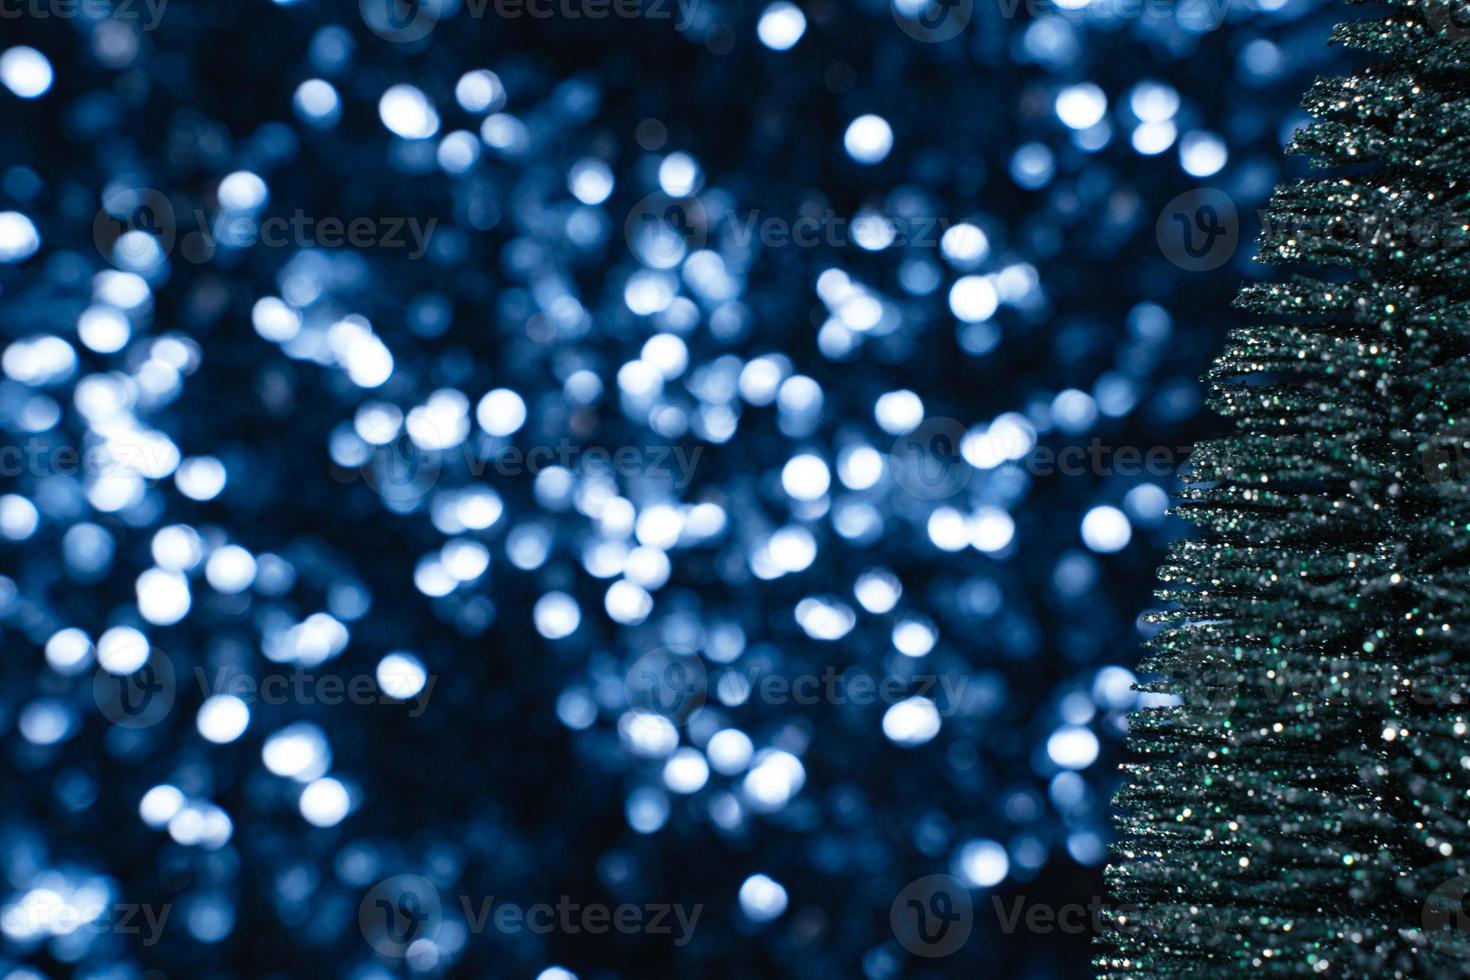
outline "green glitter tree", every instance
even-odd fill
[[[1096,962],[1102,976],[1465,976],[1470,974],[1470,596],[1470,385],[1470,70],[1470,19],[1464,0],[1391,0],[1388,19],[1340,24],[1333,38],[1386,59],[1346,77],[1318,80],[1303,103],[1317,120],[1288,147],[1334,175],[1282,185],[1272,199],[1262,240],[1262,260],[1312,269],[1283,283],[1246,287],[1237,302],[1253,324],[1234,332],[1208,377],[1213,407],[1234,422],[1232,435],[1196,447],[1177,510],[1201,529],[1197,539],[1178,542],[1160,573],[1165,611],[1143,666],[1145,691],[1177,695],[1182,705],[1136,711],[1118,804],[1120,836],[1108,874],[1112,899]]]

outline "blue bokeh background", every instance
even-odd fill
[[[1338,10],[1302,0],[858,3],[537,2],[80,4],[27,0],[0,19],[0,431],[0,670],[0,966],[4,976],[835,976],[1084,975],[1109,839],[1109,807],[1156,564],[1181,528],[1163,513],[1189,444],[1214,429],[1198,379],[1225,335],[1270,187],[1299,168],[1280,153],[1306,83],[1343,60],[1325,41]],[[565,905],[699,908],[691,930],[508,927],[481,909]],[[917,935],[900,921],[912,897],[959,941]]]

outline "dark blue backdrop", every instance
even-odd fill
[[[1155,567],[1177,528],[1162,511],[1189,444],[1211,428],[1197,379],[1226,331],[1266,194],[1289,170],[1279,150],[1309,76],[1332,68],[1327,10],[1301,0],[881,3],[728,4],[716,0],[126,3],[27,0],[0,8],[0,431],[0,628],[5,650],[0,687],[0,959],[19,976],[652,976],[1073,976],[1085,973],[1109,837],[1108,806]]]

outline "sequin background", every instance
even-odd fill
[[[1324,44],[1332,12],[1304,2],[828,3],[596,0],[393,3],[29,0],[0,4],[0,430],[0,670],[0,936],[6,977],[429,975],[565,977],[1082,975],[1102,890],[1110,792],[1155,567],[1174,527],[1162,512],[1187,445],[1207,431],[1197,379],[1224,335],[1266,194],[1286,170],[1279,149],[1306,81],[1341,59]]]

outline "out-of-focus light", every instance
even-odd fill
[[[121,312],[109,306],[94,305],[87,308],[78,319],[77,328],[79,338],[85,346],[97,353],[106,354],[114,353],[122,349],[131,337],[131,324]]]
[[[969,841],[961,847],[958,857],[959,870],[969,885],[976,888],[990,888],[1004,880],[1009,870],[1009,858],[1004,845],[992,840],[979,839]]]
[[[1169,498],[1167,492],[1154,483],[1142,483],[1130,490],[1124,497],[1124,508],[1135,521],[1145,524],[1155,524],[1162,520],[1168,508]]]
[[[299,722],[284,727],[267,738],[262,748],[262,761],[268,770],[278,776],[293,778],[302,782],[309,782],[324,774],[330,766],[331,753],[324,734],[318,726],[309,722]]]
[[[844,146],[849,156],[858,163],[868,165],[880,163],[888,156],[893,146],[894,136],[889,123],[881,117],[873,114],[865,114],[851,121],[844,135]]]
[[[1179,94],[1169,85],[1152,81],[1141,81],[1134,86],[1129,95],[1129,108],[1140,121],[1146,123],[1170,121],[1174,117],[1180,106]]]
[[[826,463],[816,455],[805,453],[794,457],[787,462],[782,471],[782,485],[788,495],[797,500],[810,501],[819,499],[827,493],[831,483],[830,472]]]
[[[44,650],[48,665],[59,673],[70,676],[86,668],[94,654],[93,644],[85,632],[73,626],[56,631],[47,641]]]
[[[225,487],[227,475],[224,465],[217,458],[206,456],[188,458],[181,463],[175,473],[175,481],[181,493],[193,500],[200,501],[208,501],[219,495]]]
[[[874,415],[879,427],[891,435],[902,435],[912,431],[920,425],[924,416],[924,405],[916,393],[905,388],[895,391],[891,391],[879,396],[875,403]]]
[[[490,391],[482,397],[476,408],[476,420],[482,429],[488,434],[502,437],[512,435],[523,426],[527,417],[527,408],[521,396],[512,390],[504,388],[498,388]]]
[[[455,99],[465,111],[476,114],[497,110],[505,104],[506,95],[504,87],[499,77],[491,71],[480,69],[465,73],[457,82],[455,88]]]
[[[571,192],[581,203],[592,206],[604,203],[614,190],[614,179],[611,169],[603,162],[594,158],[584,158],[573,165],[568,174],[568,187]]]
[[[757,35],[762,44],[774,51],[787,51],[799,41],[806,31],[807,21],[802,11],[796,5],[785,0],[779,0],[766,6],[760,17],[757,26]]]
[[[300,83],[293,97],[293,105],[297,113],[304,121],[313,126],[324,129],[334,125],[341,115],[341,101],[337,91],[329,82],[319,78],[313,78]]]
[[[961,277],[952,287],[949,296],[949,303],[952,313],[960,320],[971,323],[987,320],[996,312],[999,302],[997,290],[987,277],[975,275]]]
[[[533,607],[533,620],[539,633],[549,639],[560,639],[571,635],[580,624],[581,618],[580,608],[574,599],[564,592],[550,592],[540,598]]]
[[[752,807],[760,812],[772,813],[784,808],[805,784],[806,777],[805,768],[795,756],[782,750],[763,750],[758,756],[742,782],[742,791]]]
[[[39,50],[26,46],[15,46],[0,54],[0,81],[15,95],[24,99],[35,99],[43,95],[51,88],[54,77],[54,71],[48,59]]]
[[[436,155],[438,163],[448,174],[463,174],[471,168],[481,155],[481,142],[470,132],[463,130],[457,130],[446,135],[440,143]]]
[[[968,222],[962,222],[945,230],[940,240],[940,249],[943,256],[951,263],[962,268],[969,268],[983,261],[989,253],[989,241],[985,233],[977,226]]]
[[[156,830],[166,827],[169,821],[183,809],[187,801],[182,791],[170,784],[160,784],[149,789],[143,796],[139,804],[139,814],[146,826]]]
[[[702,180],[702,173],[696,161],[690,155],[680,152],[669,154],[661,161],[658,172],[658,178],[661,189],[671,197],[680,198],[685,197],[696,191]]]
[[[303,817],[314,826],[324,828],[335,826],[343,820],[350,809],[350,797],[344,785],[336,779],[325,777],[311,781],[303,790],[298,804]]]
[[[1084,517],[1081,526],[1081,533],[1084,544],[1091,550],[1098,553],[1113,553],[1121,550],[1128,545],[1131,539],[1131,525],[1126,515],[1120,510],[1111,506],[1102,505],[1091,508]]]
[[[1064,768],[1076,770],[1085,769],[1095,761],[1099,752],[1099,743],[1095,734],[1088,728],[1082,726],[1066,725],[1054,731],[1047,741],[1047,754],[1055,764]]]
[[[1012,178],[1019,186],[1029,190],[1037,190],[1049,184],[1055,174],[1055,157],[1051,150],[1040,142],[1031,142],[1021,145],[1012,156],[1010,170]]]
[[[937,640],[937,635],[932,624],[920,619],[902,619],[893,626],[891,638],[894,646],[898,651],[906,656],[918,658],[927,655],[934,647]]]
[[[835,641],[847,635],[852,629],[856,621],[854,612],[842,602],[829,598],[806,597],[798,602],[795,612],[797,622],[812,639]]]
[[[423,661],[414,654],[400,651],[386,654],[376,666],[375,679],[381,691],[388,696],[397,700],[408,700],[414,698],[425,688],[428,678],[428,673]]]
[[[32,256],[39,250],[41,239],[35,226],[28,217],[16,211],[0,211],[0,263],[11,264],[20,262]]]
[[[885,469],[884,456],[871,446],[856,446],[844,450],[838,457],[838,475],[843,485],[852,490],[865,490],[875,485],[882,476]]]
[[[1165,151],[1173,144],[1177,134],[1176,125],[1171,121],[1147,122],[1139,124],[1132,132],[1131,143],[1135,150],[1144,155],[1156,155]]]
[[[891,705],[884,714],[882,721],[882,729],[885,736],[895,744],[904,747],[914,747],[931,741],[939,732],[941,725],[940,715],[933,701],[923,697],[911,697]]]
[[[6,494],[0,497],[0,534],[12,541],[22,541],[32,536],[39,525],[39,513],[34,505],[25,497],[18,494]]]
[[[776,919],[787,909],[788,897],[786,888],[765,874],[756,874],[747,878],[742,884],[739,890],[739,901],[742,912],[753,921],[762,923]]]
[[[205,576],[212,589],[225,594],[237,594],[250,587],[256,576],[257,562],[247,549],[236,545],[226,545],[214,551],[206,562]]]
[[[27,704],[20,712],[16,724],[21,736],[32,745],[42,746],[53,745],[68,739],[75,732],[75,720],[69,709],[60,701],[48,697]]]
[[[999,508],[986,506],[979,508],[971,519],[970,542],[976,549],[988,554],[993,554],[1003,550],[1013,541],[1015,530],[1014,521],[1010,514]]]
[[[389,130],[399,137],[412,140],[425,139],[435,135],[439,128],[439,116],[422,91],[413,85],[397,84],[390,87],[380,98],[378,108],[380,119]]]
[[[241,170],[232,172],[224,177],[218,186],[217,197],[221,207],[232,210],[254,210],[262,206],[268,199],[268,187],[258,175],[248,171]]]
[[[663,772],[664,783],[670,791],[682,794],[691,794],[696,792],[707,783],[709,775],[709,767],[704,756],[699,750],[686,747],[677,751],[666,761]]]
[[[724,775],[734,775],[744,770],[752,758],[754,749],[751,739],[743,732],[737,729],[723,729],[712,736],[707,746],[709,763],[716,771]]]
[[[881,615],[891,611],[896,605],[902,594],[902,586],[897,576],[885,569],[875,569],[863,573],[854,584],[854,593],[859,602],[870,614]]]
[[[249,707],[238,697],[227,694],[217,694],[207,698],[200,707],[196,719],[196,726],[200,734],[207,740],[216,744],[226,744],[239,738],[247,728],[250,718]]]
[[[1117,666],[1107,666],[1098,671],[1092,686],[1092,697],[1099,706],[1107,709],[1118,710],[1132,707],[1137,699],[1137,693],[1131,689],[1136,682],[1136,676],[1128,669]]]
[[[1185,134],[1180,141],[1179,149],[1181,165],[1186,172],[1192,176],[1201,178],[1211,176],[1222,170],[1228,161],[1228,150],[1223,140],[1215,134],[1206,131],[1196,130]]]
[[[191,607],[191,597],[187,579],[182,575],[153,567],[140,574],[135,585],[139,612],[145,620],[156,625],[172,625],[183,619]]]
[[[1060,91],[1055,100],[1055,110],[1059,119],[1072,130],[1087,130],[1103,119],[1107,109],[1107,99],[1101,88],[1092,83],[1083,83],[1066,87]]]

